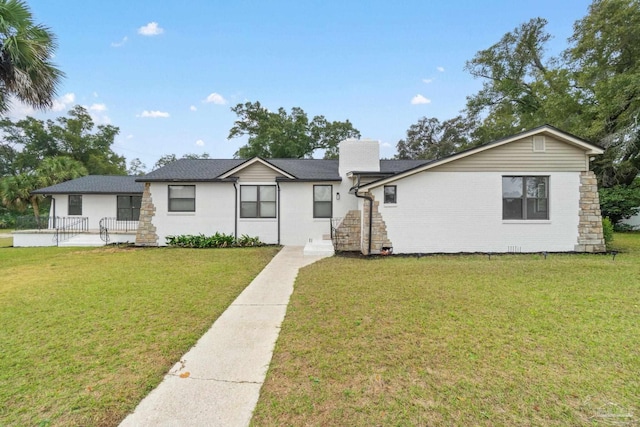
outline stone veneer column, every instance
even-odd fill
[[[150,183],[146,181],[144,188],[141,205],[139,221],[136,236],[136,246],[158,246],[158,236],[156,233],[156,228],[153,224],[153,219],[156,209],[153,203],[150,188]]]
[[[578,243],[575,247],[575,251],[580,252],[588,252],[592,253],[601,252],[606,252],[602,223],[602,219],[599,200],[596,175],[591,171],[582,171],[580,178],[580,201],[578,233]]]
[[[379,202],[374,200],[373,203],[373,213],[371,254],[380,254],[383,247],[392,247],[392,243],[388,239],[387,234],[386,225],[379,211]],[[365,200],[363,208],[364,212],[363,218],[362,233],[363,237],[361,250],[363,254],[368,255],[368,251],[369,247],[368,243],[369,233],[369,202]],[[370,197],[374,197],[371,193]]]
[[[334,242],[336,250],[341,251],[361,251],[361,214],[360,210],[349,210],[335,231]]]

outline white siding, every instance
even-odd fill
[[[180,183],[180,185],[196,185],[196,203],[195,212],[168,212],[168,189],[169,183],[151,183],[150,189],[152,198],[156,211],[153,220],[159,238],[158,245],[166,245],[166,235],[200,234],[211,235],[217,232],[229,234],[234,234],[235,194],[233,183]]]
[[[502,221],[502,175],[533,175],[531,172],[512,171],[506,172],[479,172],[455,173],[430,171],[411,176],[396,182],[398,202],[393,206],[384,205],[382,188],[375,189],[373,193],[380,204],[380,209],[395,253],[508,252],[511,246],[523,252],[550,251],[573,251],[577,242],[579,199],[579,172],[554,172],[539,174],[550,176],[549,193],[550,221]]]
[[[105,217],[117,217],[117,195],[100,195],[84,194],[82,197],[82,215],[77,215],[78,218],[83,217],[87,217],[89,222],[89,230],[99,230],[99,220]],[[68,217],[68,195],[54,195],[55,203],[55,216],[64,217]],[[54,215],[54,206],[52,205],[49,215]]]
[[[340,208],[339,201],[336,201],[335,195],[338,190],[337,183],[318,182],[316,183],[281,183],[281,244],[286,245],[295,245],[299,246],[304,245],[311,239],[320,239],[323,235],[330,234],[330,219],[318,218],[313,218],[313,185],[333,185],[333,215],[336,216],[336,210]]]

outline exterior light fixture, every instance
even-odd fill
[[[340,200],[340,193],[338,192],[336,192],[336,200]]]

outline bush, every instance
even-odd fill
[[[237,240],[233,235],[216,232],[213,236],[205,236],[204,234],[194,235],[190,235],[166,236],[166,242],[168,246],[191,248],[214,248],[237,247],[260,246],[265,245],[259,239],[258,237],[251,237],[247,235],[243,235]]]
[[[603,234],[606,245],[608,249],[610,244],[613,241],[614,237],[614,228],[612,223],[610,219],[606,217],[602,219],[603,233]]]
[[[626,219],[638,213],[640,206],[640,186],[637,181],[628,186],[617,186],[609,188],[601,188],[599,191],[600,206],[603,217],[608,217],[613,224],[618,224],[622,219]]]

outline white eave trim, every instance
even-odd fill
[[[584,150],[586,155],[599,155],[604,153],[604,150],[596,146],[586,142],[578,138],[547,125],[546,125],[493,142],[438,160],[431,162],[427,164],[392,176],[388,178],[378,180],[361,186],[358,191],[366,193],[369,189],[378,187],[395,181],[457,160],[519,140],[541,134],[552,136],[562,142],[575,146]]]
[[[265,160],[259,157],[255,157],[249,160],[248,160],[219,176],[218,179],[223,179],[228,178],[242,170],[254,164],[259,163],[288,178],[295,180],[296,177],[277,167]]]

